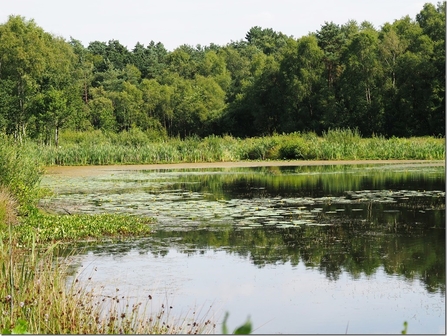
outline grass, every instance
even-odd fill
[[[42,191],[39,187],[40,180],[43,173],[43,165],[40,154],[35,149],[34,144],[30,143],[26,143],[22,145],[16,144],[11,138],[0,135],[0,184],[18,203],[18,209],[20,214],[24,215],[35,209],[35,205],[40,197]]]
[[[67,258],[57,258],[57,245],[53,245],[40,250],[34,247],[29,250],[8,247],[0,242],[0,270],[2,279],[7,280],[0,283],[0,302],[2,303],[0,313],[0,330],[20,330],[25,323],[27,332],[34,334],[106,334],[129,333],[141,334],[188,333],[210,333],[214,331],[215,325],[208,317],[209,311],[203,314],[190,312],[180,317],[173,317],[168,306],[153,307],[150,294],[140,301],[131,302],[129,298],[119,295],[118,288],[114,296],[104,296],[98,288],[89,289],[86,283],[77,280],[69,281],[71,274]]]
[[[121,164],[208,162],[229,162],[249,160],[329,160],[402,159],[445,160],[445,139],[430,137],[408,138],[385,138],[377,135],[370,138],[362,138],[357,131],[348,129],[344,130],[338,129],[325,132],[322,136],[318,136],[314,133],[295,133],[243,139],[226,136],[221,137],[211,136],[201,139],[197,137],[186,138],[182,140],[178,138],[164,138],[155,140],[144,137],[144,133],[108,134],[104,134],[98,131],[73,134],[73,132],[61,134],[60,147],[45,146],[34,144],[28,144],[28,151],[40,156],[45,165],[98,165]]]

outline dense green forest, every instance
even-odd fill
[[[378,135],[403,137],[433,135],[445,136],[445,20],[446,3],[425,4],[414,20],[408,16],[383,25],[379,30],[368,22],[350,21],[341,25],[325,21],[320,30],[297,39],[268,28],[252,27],[244,38],[224,45],[195,46],[182,45],[172,51],[167,51],[163,44],[152,41],[146,46],[139,43],[130,51],[117,40],[105,42],[93,41],[86,47],[73,37],[68,41],[46,32],[33,21],[19,16],[10,16],[7,22],[0,25],[0,132],[12,135],[17,139],[31,138],[46,144],[57,144],[60,130],[118,132],[138,129],[153,137],[227,135],[239,137],[250,137],[295,132],[313,132],[320,134],[330,129],[345,128],[357,129],[364,136]]]

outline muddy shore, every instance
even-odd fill
[[[159,164],[114,165],[94,166],[52,166],[45,169],[45,174],[54,174],[66,176],[93,176],[105,174],[109,174],[114,171],[139,170],[174,169],[216,168],[258,167],[269,166],[305,166],[328,165],[347,165],[370,164],[388,164],[432,166],[445,166],[445,161],[439,160],[360,160],[352,160],[328,161],[330,160],[304,161],[294,160],[292,161],[252,161],[230,162],[193,163]]]

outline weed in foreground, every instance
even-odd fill
[[[70,282],[69,258],[55,258],[54,253],[56,245],[38,250],[34,245],[29,249],[13,247],[12,251],[0,241],[0,270],[2,279],[7,279],[0,286],[0,330],[4,333],[12,332],[46,334],[99,334],[122,333],[148,334],[183,333],[210,333],[214,331],[215,325],[209,317],[210,309],[203,314],[193,311],[181,317],[175,317],[172,313],[172,307],[164,304],[154,311],[150,294],[144,301],[139,302],[133,301],[128,297],[120,296],[118,288],[114,295],[106,296],[101,293],[101,289],[89,288],[87,283],[75,279]]]

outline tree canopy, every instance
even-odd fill
[[[0,25],[0,132],[11,134],[19,140],[28,137],[47,143],[57,143],[60,129],[85,130],[100,129],[107,132],[118,132],[135,128],[180,137],[230,134],[241,137],[269,135],[274,133],[312,131],[320,134],[332,128],[356,128],[364,136],[376,135],[405,137],[430,135],[445,136],[445,22],[446,2],[435,4],[426,3],[414,20],[407,16],[376,29],[371,23],[350,21],[343,24],[324,22],[319,30],[297,39],[269,28],[252,27],[243,39],[223,45],[195,46],[182,45],[169,53],[161,43],[152,41],[146,46],[138,42],[131,51],[116,40],[106,42],[92,41],[86,48],[77,40],[66,41],[46,32],[33,21],[20,16],[10,16],[7,22]]]

